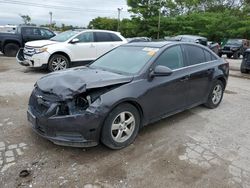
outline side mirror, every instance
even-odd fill
[[[168,76],[172,74],[173,72],[171,69],[165,66],[158,65],[154,68],[155,69],[150,72],[150,76],[151,78],[156,77]]]
[[[79,39],[77,38],[75,38],[71,40],[70,43],[73,44],[74,44],[79,42]]]

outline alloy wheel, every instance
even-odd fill
[[[127,111],[125,112],[121,112],[121,113],[117,115],[112,124],[111,129],[111,134],[114,141],[121,143],[127,141],[132,135],[135,129],[135,118],[133,114]]]
[[[58,57],[53,60],[51,65],[52,65],[53,72],[54,71],[64,70],[67,69],[67,63],[65,59],[60,57]]]
[[[223,91],[222,86],[219,84],[217,84],[214,88],[212,95],[212,102],[216,105],[219,103],[222,97]]]

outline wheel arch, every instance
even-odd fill
[[[104,119],[102,123],[102,127],[109,113],[113,110],[118,106],[124,104],[129,104],[133,106],[138,110],[140,117],[140,128],[144,127],[143,126],[144,114],[144,112],[140,104],[136,101],[132,99],[126,99],[122,100],[116,103],[112,106],[108,112],[106,117]]]
[[[69,61],[70,64],[71,60],[70,56],[66,53],[62,51],[58,51],[53,53],[52,53],[49,58],[48,63],[50,62],[51,58],[55,55],[62,55],[66,57]]]
[[[225,90],[225,88],[227,83],[226,79],[222,76],[218,76],[216,79],[221,81],[223,83],[224,87]]]

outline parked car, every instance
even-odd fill
[[[49,71],[54,71],[63,70],[69,68],[74,63],[78,63],[87,64],[114,48],[122,44],[128,43],[127,41],[120,33],[111,31],[99,30],[72,30],[61,33],[49,40],[34,41],[26,43],[24,49],[21,49],[17,55],[17,60],[21,65],[31,67],[37,67],[48,68]]]
[[[240,69],[241,71],[241,73],[249,73],[250,71],[250,49],[246,49],[248,50],[244,50],[246,51],[244,52],[242,61]]]
[[[24,44],[29,41],[40,40],[45,39],[49,39],[55,36],[54,32],[46,28],[37,27],[29,26],[21,26],[16,28],[16,32],[14,33],[0,33],[0,50],[4,55],[12,57],[15,57],[17,53],[20,48],[24,47]]]
[[[127,38],[127,40],[129,43],[136,42],[149,42],[152,40],[150,38],[146,37],[134,37],[132,38]]]
[[[164,38],[169,41],[174,41],[191,42],[196,43],[206,46],[216,53],[218,56],[220,47],[221,46],[217,43],[212,42],[208,42],[208,39],[204,37],[200,36],[192,35],[180,35],[170,38]]]
[[[229,71],[229,64],[215,54],[207,48],[197,44],[178,42],[155,42],[143,43],[129,43],[116,48],[98,59],[86,67],[79,67],[53,73],[45,76],[36,82],[35,87],[30,98],[28,108],[28,119],[31,123],[34,131],[43,137],[57,144],[62,145],[80,147],[97,145],[100,142],[113,149],[120,149],[127,146],[133,142],[137,135],[140,128],[161,119],[201,104],[205,104],[209,108],[216,108],[221,102],[227,82]]]
[[[218,56],[221,49],[220,44],[216,42],[210,41],[209,40],[207,46],[214,52],[215,52]]]
[[[220,50],[219,55],[220,56],[225,55],[223,54],[227,55],[228,58],[231,58],[233,56],[234,59],[236,59],[240,58],[241,55],[243,55],[245,50],[250,47],[249,42],[248,40],[244,39],[229,39],[222,49]]]

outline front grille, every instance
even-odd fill
[[[24,49],[24,54],[28,56],[31,56],[35,54],[35,49],[31,47],[25,46]]]
[[[39,125],[36,127],[36,128],[39,133],[44,134],[45,134],[45,130],[44,127],[43,127]]]
[[[226,51],[230,51],[231,50],[230,47],[224,47],[225,52]]]

